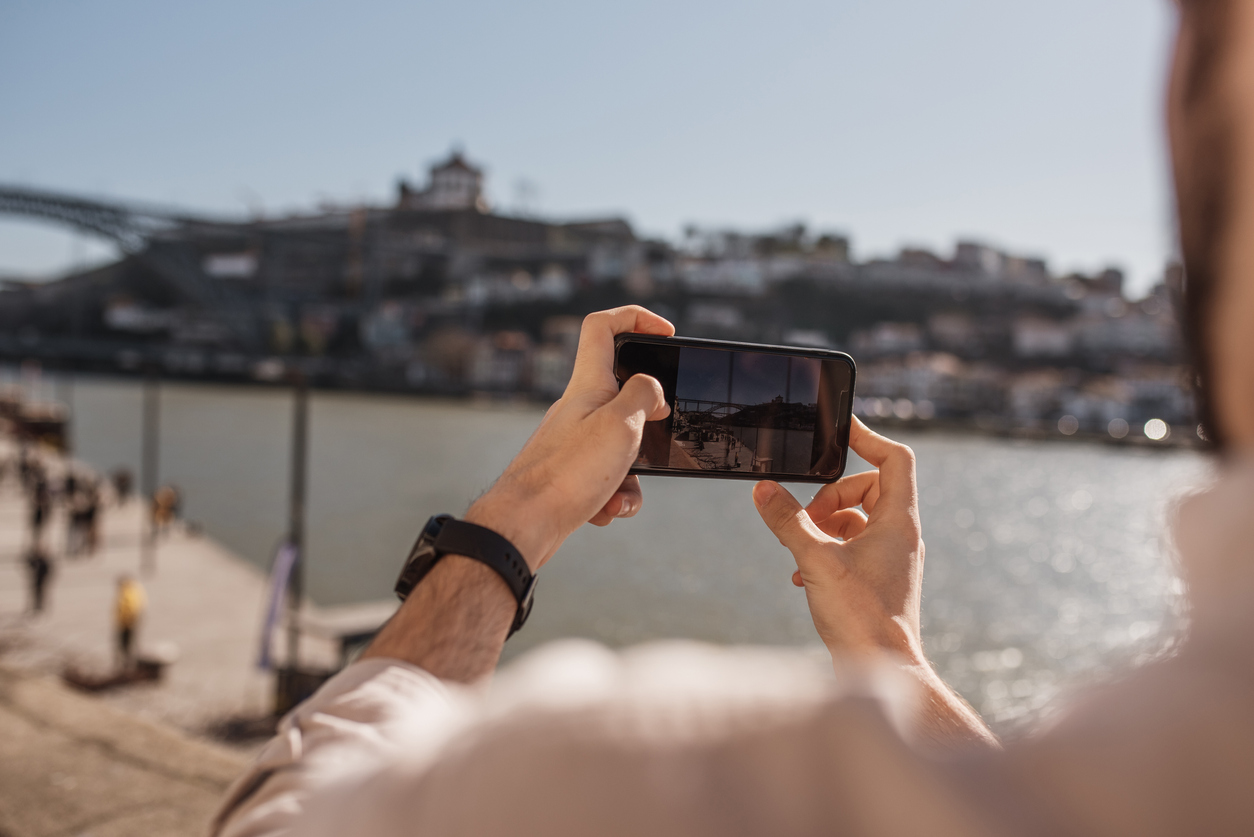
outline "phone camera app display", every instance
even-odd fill
[[[659,382],[671,411],[665,419],[646,423],[639,453],[632,470],[638,473],[716,476],[747,479],[773,477],[825,481],[836,478],[843,470],[854,369],[849,357],[837,354],[744,346],[692,345],[702,341],[680,338],[675,341],[643,337],[624,339],[616,353],[616,375],[621,384],[635,374],[649,374]]]
[[[684,348],[680,350],[665,463],[648,461],[649,451],[643,451],[639,464],[699,470],[736,471],[755,473],[806,473],[810,469],[817,412],[820,360],[771,354]]]

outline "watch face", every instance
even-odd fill
[[[432,563],[436,553],[433,541],[428,539],[424,535],[415,546],[411,554],[408,565],[428,566]]]
[[[428,519],[419,538],[418,545],[422,545],[425,541],[427,545],[433,544],[440,531],[446,522],[453,519],[452,515],[444,514],[440,514],[432,517]]]
[[[429,571],[438,557],[434,546],[436,538],[447,521],[453,519],[451,515],[435,515],[427,521],[414,546],[399,576],[394,589],[399,598],[404,600],[413,589]]]
[[[533,575],[519,603],[519,607],[516,613],[515,620],[511,628],[510,635],[518,631],[526,621],[531,611],[534,601],[534,594],[536,585],[538,580],[538,576]]]

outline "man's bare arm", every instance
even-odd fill
[[[805,509],[786,490],[771,481],[757,484],[753,496],[764,521],[798,562],[793,582],[804,588],[818,635],[834,656],[863,656],[892,653],[917,680],[923,697],[914,731],[924,741],[947,747],[998,742],[971,707],[941,680],[924,655],[921,628],[921,593],[925,549],[919,520],[914,456],[909,448],[878,435],[855,419],[850,434],[850,447],[878,470],[849,475],[820,489]]]
[[[495,667],[517,610],[517,602],[509,587],[496,571],[481,562],[461,555],[448,555],[439,561],[409,596],[393,618],[384,627],[362,657],[388,657],[412,663],[446,681],[469,683],[490,673]],[[503,496],[510,488],[500,484],[469,509],[464,519],[498,532],[511,541],[535,570],[547,548],[544,521],[530,519],[525,497],[505,502]],[[497,510],[502,506],[516,510],[512,515]]]
[[[638,451],[645,421],[662,419],[670,412],[658,381],[638,374],[620,388],[613,374],[614,336],[626,332],[671,335],[674,330],[668,321],[636,305],[590,315],[584,320],[574,372],[563,397],[549,410],[539,428],[491,489],[470,508],[464,519],[495,531],[513,543],[534,573],[540,570],[570,533],[586,522],[604,526],[616,518],[633,516],[641,508],[642,496],[638,479],[626,475]],[[392,657],[414,663],[442,679],[467,683],[493,671],[518,605],[506,584],[491,568],[464,556],[448,555],[435,565],[373,642],[364,657]]]
[[[950,750],[976,746],[1000,748],[1001,744],[979,715],[967,702],[942,680],[929,663],[924,662],[907,668],[917,677],[923,688],[922,696],[916,721],[916,733],[922,743]]]
[[[495,667],[514,616],[516,603],[510,590],[494,570],[481,562],[462,556],[448,555],[435,565],[377,637],[363,656],[400,659],[418,666],[444,680],[467,683],[489,674]]]

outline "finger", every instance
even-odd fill
[[[836,512],[824,519],[814,521],[820,530],[831,537],[847,540],[856,536],[864,530],[867,524],[867,516],[857,509],[845,509]]]
[[[753,497],[758,510],[763,520],[784,546],[792,552],[799,563],[803,560],[802,556],[817,544],[830,542],[829,538],[821,532],[798,502],[788,491],[772,481],[761,481],[754,486]]]
[[[633,475],[627,477],[594,518],[598,518],[604,515],[607,520],[632,517],[641,509],[643,500],[639,478]]]
[[[804,587],[804,583],[799,569],[792,574],[792,582],[795,586],[800,587]]]
[[[915,460],[913,452],[908,446],[888,439],[870,430],[854,416],[850,436],[850,447],[861,457],[880,471],[879,485],[880,499],[889,501],[892,507],[905,507],[914,503],[916,491]]]
[[[631,506],[631,501],[620,493],[616,492],[605,505],[588,521],[592,524],[603,527],[619,518],[632,516],[634,512]]]
[[[621,421],[638,433],[644,421],[661,420],[668,415],[670,408],[666,401],[661,385],[655,378],[642,374],[632,376],[613,399],[599,410],[617,421]]]
[[[846,476],[835,482],[822,486],[807,506],[807,510],[815,521],[826,518],[840,510],[862,506],[869,512],[878,498],[880,490],[880,472],[872,470]]]
[[[643,504],[643,494],[641,484],[638,477],[634,475],[628,475],[616,493],[624,498],[625,505],[619,511],[618,517],[631,517],[639,512]]]
[[[613,372],[614,340],[616,335],[624,333],[637,333],[667,336],[674,335],[674,327],[669,321],[638,305],[631,305],[590,314],[583,320],[574,367],[568,388],[587,389],[617,387]]]

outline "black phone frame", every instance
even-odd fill
[[[847,353],[829,349],[793,347],[702,338],[674,337],[634,333],[625,333],[616,335],[613,370],[620,390],[625,382],[618,377],[618,356],[621,346],[627,342],[640,342],[650,344],[776,354],[847,363],[850,373],[848,395],[843,401],[843,411],[837,425],[837,440],[841,453],[840,465],[834,476],[768,472],[711,471],[687,469],[668,469],[651,466],[631,468],[628,473],[632,475],[663,476],[761,481],[769,479],[779,482],[828,484],[841,478],[848,465],[849,435],[852,424],[852,406],[855,389],[857,368],[854,359]]]

